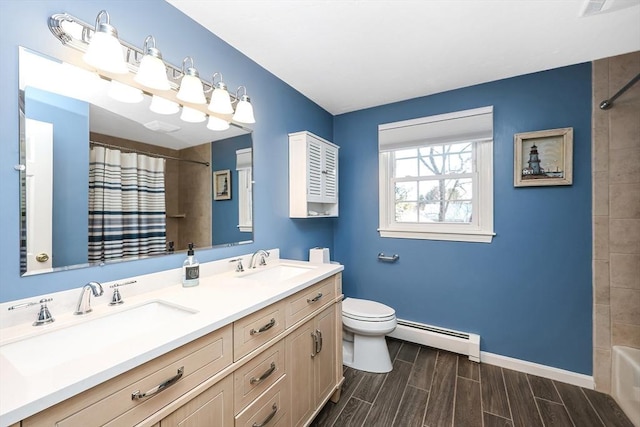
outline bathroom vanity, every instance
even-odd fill
[[[159,322],[158,329],[141,335],[129,334],[123,330],[124,339],[108,347],[100,355],[88,354],[81,361],[73,353],[45,371],[21,367],[6,350],[11,343],[11,331],[3,330],[0,364],[3,374],[0,396],[2,425],[41,426],[82,426],[95,425],[118,426],[292,426],[307,425],[329,399],[338,400],[342,383],[341,272],[344,267],[334,264],[313,264],[297,261],[277,260],[268,266],[242,273],[228,272],[210,275],[204,274],[199,287],[186,289],[176,285],[130,297],[119,309],[124,316],[128,305],[131,313],[150,304],[165,304],[188,313],[167,322]],[[110,307],[98,306],[98,300],[94,299],[96,319],[112,315],[114,325],[120,321],[112,314],[104,314]],[[155,322],[153,316],[144,316],[126,327],[136,329],[136,323]],[[78,319],[68,320],[61,314],[59,329]],[[65,348],[49,348],[50,352],[66,352]],[[215,262],[227,268],[231,265],[224,260]],[[120,331],[116,328],[109,333],[117,335]]]

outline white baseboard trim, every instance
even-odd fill
[[[587,375],[526,361],[496,354],[480,351],[480,357],[481,363],[485,363],[534,375],[570,384],[589,389],[595,389],[594,380],[592,376]]]

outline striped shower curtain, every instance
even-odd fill
[[[164,159],[156,158],[134,153],[124,153],[120,151],[97,146],[90,149],[89,200],[89,261],[94,262],[165,253],[166,245],[166,226],[164,172]]]

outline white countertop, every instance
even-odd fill
[[[165,286],[159,289],[128,297],[123,289],[125,303],[114,307],[107,304],[111,296],[107,287],[99,305],[97,299],[92,299],[93,312],[82,316],[74,316],[71,311],[64,313],[52,312],[57,321],[46,326],[32,327],[31,322],[0,329],[0,426],[10,425],[192,341],[343,270],[343,266],[338,264],[312,264],[303,261],[283,260],[274,260],[266,268],[279,264],[313,267],[309,271],[279,283],[269,283],[244,278],[247,273],[226,272],[201,277],[199,286],[184,289],[180,284]],[[64,360],[52,370],[21,372],[2,352],[2,345],[17,341],[28,335],[38,335],[132,308],[155,300],[165,301],[197,312],[176,321],[162,323],[162,319],[139,319],[139,322],[156,322],[158,326],[153,332],[136,335],[129,334],[116,344],[109,347],[109,351],[99,350],[79,358],[72,353],[55,356]],[[65,351],[64,346],[39,349],[40,357],[47,358],[48,353]],[[100,333],[86,340],[86,348],[92,349],[101,339]],[[110,333],[119,334],[115,327]],[[169,277],[175,279],[175,272]],[[229,260],[219,261],[227,264]]]

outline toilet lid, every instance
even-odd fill
[[[374,301],[351,298],[345,298],[342,303],[342,308],[343,314],[351,318],[374,319],[379,319],[377,320],[393,317],[395,314],[395,310],[383,304]]]

